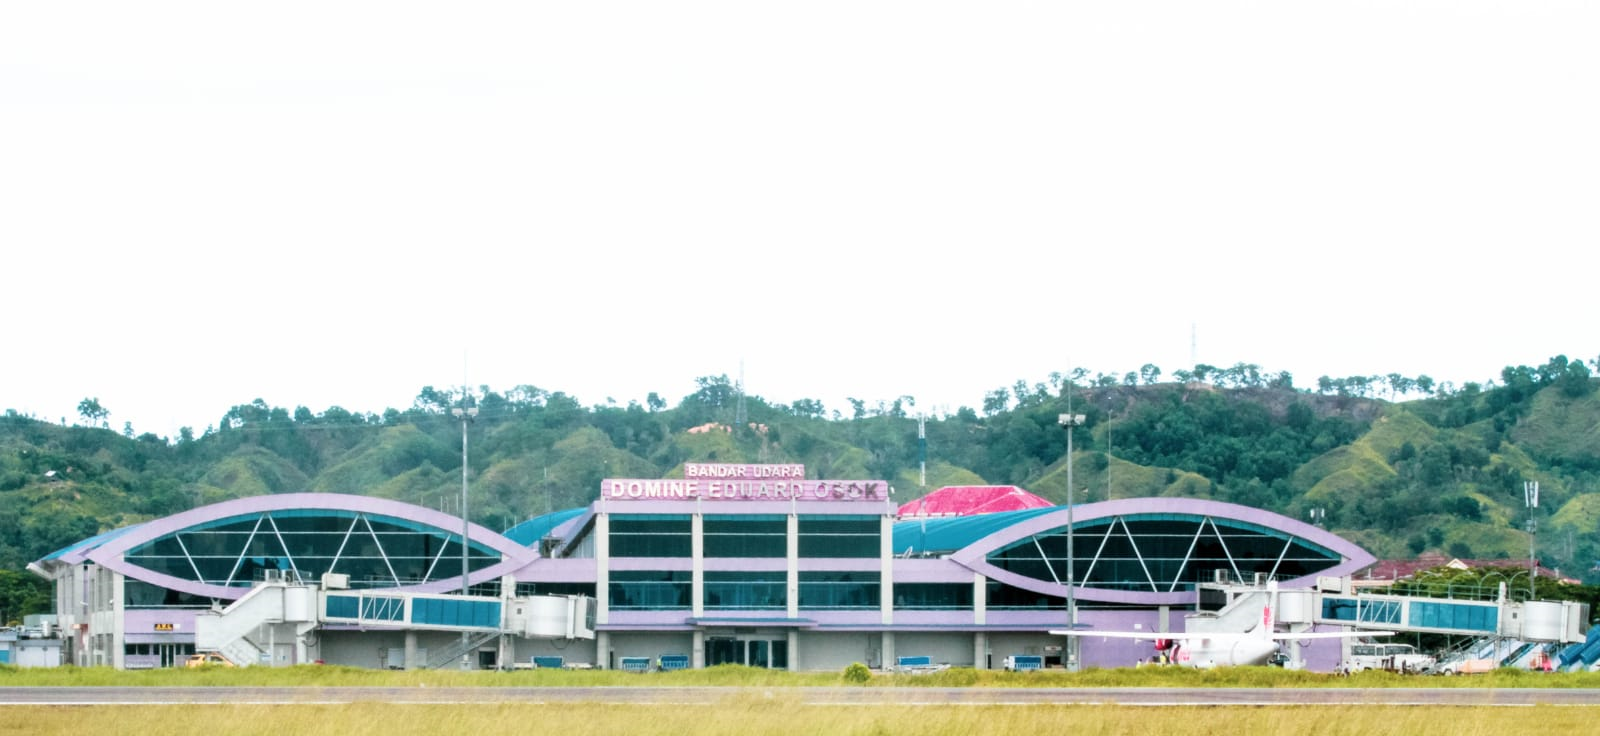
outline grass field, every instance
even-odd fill
[[[738,666],[726,666],[662,673],[631,674],[618,671],[533,670],[512,672],[432,670],[407,672],[310,665],[285,668],[236,668],[214,667],[120,672],[109,668],[23,668],[0,666],[0,686],[236,686],[449,687],[627,686],[632,685],[758,687],[850,686],[840,672],[795,673]],[[1240,667],[1205,670],[1149,667],[1061,672],[1014,673],[958,668],[922,675],[875,675],[862,687],[1353,687],[1600,688],[1600,673],[1536,673],[1508,668],[1485,674],[1453,677],[1408,675],[1371,671],[1348,677],[1264,667]]]
[[[980,734],[1226,734],[1232,736],[1299,734],[1406,734],[1449,733],[1453,736],[1498,736],[1535,727],[1555,733],[1582,733],[1593,727],[1595,710],[1581,707],[1372,706],[1168,707],[1082,705],[874,705],[858,706],[804,705],[790,688],[850,685],[840,673],[790,673],[731,666],[667,673],[634,674],[598,671],[463,672],[453,671],[394,672],[327,666],[227,669],[223,667],[124,673],[104,668],[0,669],[0,686],[166,686],[501,687],[654,685],[756,687],[758,692],[734,691],[716,705],[551,704],[500,703],[453,705],[381,703],[266,705],[9,706],[0,709],[0,734],[139,734],[274,735],[309,733],[386,736],[468,734],[483,736],[536,732],[644,736],[976,736]],[[874,676],[861,687],[1449,687],[1513,688],[1524,687],[1600,688],[1600,674],[1540,674],[1512,670],[1462,677],[1401,676],[1374,671],[1346,677],[1263,668],[1226,668],[1209,672],[1168,667],[1081,672],[1012,673],[958,669],[926,675]]]
[[[1582,733],[1593,727],[1594,712],[1588,708],[1380,707],[1361,708],[1312,706],[1268,708],[1222,707],[1149,708],[1104,706],[964,706],[874,707],[807,706],[781,698],[737,697],[713,706],[567,705],[399,705],[360,703],[347,705],[11,707],[0,710],[0,734],[205,734],[212,736],[309,733],[383,736],[469,734],[476,736],[537,733],[626,734],[633,736],[810,736],[973,736],[977,734],[1225,734],[1232,736],[1300,734],[1413,734],[1448,733],[1452,736],[1498,736],[1527,730],[1532,725],[1551,733]]]

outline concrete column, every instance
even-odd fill
[[[311,662],[313,658],[310,655],[309,648],[306,643],[306,634],[310,632],[309,624],[296,624],[293,628],[295,633],[294,640],[294,664],[306,664]]]
[[[609,515],[605,513],[596,513],[593,530],[595,538],[596,589],[595,593],[596,607],[596,625],[609,624]],[[597,663],[597,667],[604,667],[603,663]],[[603,649],[600,656],[604,657]]]
[[[692,559],[691,586],[691,615],[696,618],[704,616],[704,525],[703,514],[697,511],[691,517],[691,555]]]
[[[413,670],[421,668],[425,664],[418,661],[417,631],[413,630],[407,630],[404,635],[404,668],[407,670]]]
[[[787,634],[788,658],[788,670],[795,672],[801,671],[800,658],[799,630],[791,628]]]
[[[894,517],[886,512],[880,519],[880,613],[881,622],[885,625],[893,625],[893,574],[894,564],[893,533]]]
[[[705,667],[705,631],[696,629],[693,633],[693,639],[691,655],[691,666],[696,669],[700,669]]]
[[[974,668],[980,670],[984,670],[989,668],[988,661],[988,641],[986,632],[976,632],[974,635]]]
[[[595,669],[609,669],[611,660],[610,653],[611,645],[609,632],[597,631],[595,635],[596,647],[596,656]]]
[[[787,519],[786,538],[786,617],[791,618],[799,618],[799,534],[798,515],[793,508]]]
[[[973,573],[973,609],[974,623],[981,626],[986,624],[986,612],[987,580],[981,573]]]
[[[124,618],[125,614],[125,596],[124,592],[125,578],[121,573],[110,571],[110,590],[111,598],[109,602],[112,613],[112,657],[113,667],[118,670],[125,669],[125,643],[126,627]]]
[[[896,659],[894,641],[894,632],[890,631],[883,631],[881,634],[881,644],[882,668],[886,670],[893,668],[896,663]]]

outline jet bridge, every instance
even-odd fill
[[[1532,643],[1556,642],[1573,643],[1584,641],[1588,627],[1589,609],[1588,604],[1569,601],[1507,601],[1504,596],[1492,601],[1429,598],[1382,594],[1345,594],[1319,591],[1314,623],[1405,632],[1437,633],[1462,636],[1507,638]]]
[[[1258,579],[1255,584],[1226,582],[1200,584],[1200,600],[1213,602],[1202,622],[1208,631],[1242,631],[1249,627],[1264,605],[1272,606],[1276,621],[1292,631],[1307,630],[1319,625],[1399,632],[1435,633],[1471,637],[1495,637],[1531,643],[1573,643],[1585,641],[1590,612],[1588,604],[1570,601],[1509,601],[1503,583],[1496,600],[1421,597],[1404,595],[1350,592],[1347,579],[1321,578],[1313,589],[1276,589],[1268,580]]]
[[[1252,582],[1222,580],[1198,585],[1201,612],[1185,617],[1186,633],[1245,632],[1269,615],[1275,628],[1285,633],[1310,632],[1320,626],[1341,627],[1352,631],[1419,632],[1540,644],[1584,642],[1588,630],[1589,605],[1570,601],[1508,601],[1502,584],[1497,600],[1445,599],[1385,594],[1352,593],[1347,579],[1321,578],[1314,589],[1279,589],[1273,581],[1262,575]],[[1290,667],[1304,666],[1300,641],[1288,638]]]
[[[307,641],[312,633],[322,626],[348,626],[405,631],[464,631],[473,645],[504,635],[535,639],[594,639],[594,599],[586,596],[492,597],[343,589],[338,586],[338,576],[324,576],[324,585],[306,584],[285,576],[271,576],[228,607],[202,613],[196,617],[196,650],[217,652],[236,665],[308,661]]]

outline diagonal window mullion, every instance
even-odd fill
[[[1095,567],[1102,557],[1104,551],[1115,528],[1115,522],[1107,525],[1106,533],[1103,535],[1099,545],[1094,556],[1091,560],[1090,564],[1084,575],[1084,579],[1087,580],[1093,575]]]
[[[1277,574],[1282,562],[1293,545],[1294,537],[1286,537],[1284,547],[1274,562],[1269,574],[1272,578],[1276,578]]]
[[[361,514],[361,519],[366,526],[368,532],[371,536],[378,550],[380,557],[389,571],[394,584],[397,586],[401,585],[398,576],[394,570],[387,554],[383,547],[382,543],[365,514]]]
[[[231,586],[256,535],[260,527],[262,519],[266,516],[263,513],[257,520],[244,544],[239,550],[235,560],[234,565],[224,585]]]
[[[301,578],[297,565],[289,548],[273,518],[269,514],[266,518],[283,551],[285,557],[289,562],[291,570],[294,574],[296,582],[300,582]]]
[[[434,573],[448,546],[448,538],[440,539],[440,546],[429,565],[427,570],[424,575],[424,581],[432,581]]]
[[[204,583],[209,583],[199,570],[197,565],[182,539],[182,533],[172,535],[185,555],[186,560],[190,565],[195,575],[195,580]]]
[[[1168,592],[1174,592],[1179,581],[1181,581],[1186,570],[1191,566],[1194,552],[1197,546],[1199,540],[1204,530],[1204,522],[1203,519],[1201,523],[1196,525],[1195,533],[1180,565],[1174,576]]]
[[[1138,547],[1131,530],[1128,526],[1125,520],[1118,517],[1122,524],[1123,531],[1140,565],[1146,576],[1151,592],[1159,592],[1157,585]]]
[[[1038,539],[1037,535],[1030,536],[1030,538],[1055,583],[1058,585],[1062,584],[1062,580],[1055,570],[1054,566],[1051,562],[1050,558],[1044,551]]]
[[[329,564],[327,572],[331,573],[335,571],[340,560],[343,552],[351,536],[360,522],[359,515],[352,519],[350,527],[346,530],[345,535],[336,551],[332,560]]]
[[[1219,526],[1215,522],[1214,518],[1208,516],[1206,519],[1211,525],[1212,530],[1216,535],[1220,545],[1223,549],[1224,555],[1233,571],[1236,579],[1242,581],[1244,580],[1243,576],[1238,567],[1237,563],[1227,545]]]

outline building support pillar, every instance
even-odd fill
[[[988,656],[989,652],[989,647],[988,638],[986,632],[979,631],[974,633],[973,637],[974,651],[974,668],[978,670],[985,670],[990,668],[989,660]]]
[[[414,630],[407,630],[404,635],[404,668],[407,670],[413,670],[421,668],[422,664],[418,662],[417,632]]]

